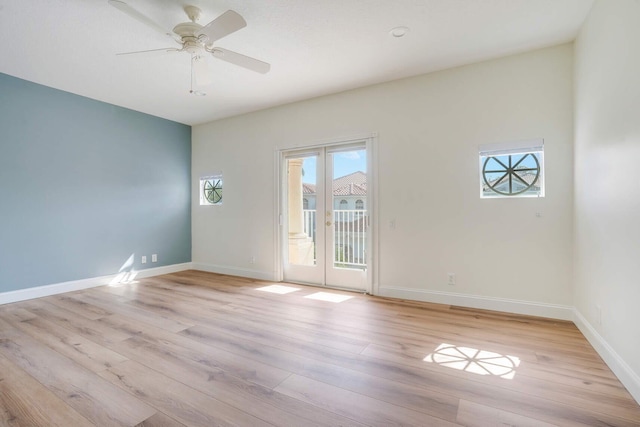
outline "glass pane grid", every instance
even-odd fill
[[[221,205],[222,203],[223,185],[222,176],[214,176],[212,177],[205,177],[200,179],[200,205]]]
[[[480,172],[481,198],[516,197],[542,197],[544,193],[543,177],[542,152],[525,152],[523,153],[515,153],[480,156]]]

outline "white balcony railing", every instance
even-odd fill
[[[316,240],[316,210],[303,210],[304,231],[307,236],[311,237],[315,246]]]
[[[335,247],[334,252],[334,265],[345,268],[362,268],[366,267],[366,234],[368,223],[367,210],[334,210],[333,226]],[[316,244],[316,210],[303,210],[304,226],[304,232],[313,239],[314,245]]]

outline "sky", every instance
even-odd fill
[[[338,178],[349,174],[358,171],[366,172],[366,150],[359,150],[355,151],[351,151],[338,153],[333,153],[334,161],[334,170],[333,179]],[[303,179],[303,183],[316,184],[317,156],[305,158],[303,164],[304,175]]]

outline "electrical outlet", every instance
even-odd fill
[[[151,259],[151,261],[155,263],[156,262],[158,261],[157,256],[157,254],[152,254]]]
[[[454,273],[448,273],[448,280],[447,284],[452,286],[456,284],[456,274]]]
[[[249,260],[249,262],[250,264],[254,264],[256,260],[255,256],[251,256]]]
[[[146,256],[142,256],[141,259],[141,263],[143,264],[147,263],[147,258]]]

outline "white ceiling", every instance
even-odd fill
[[[557,44],[573,41],[594,0],[190,0],[123,0],[167,29],[188,20],[181,7],[190,3],[203,9],[200,24],[204,25],[230,8],[246,18],[247,27],[220,40],[217,45],[271,63],[271,71],[264,76],[212,58],[210,62],[213,83],[207,87],[205,97],[190,95],[190,58],[185,52],[155,56],[116,56],[116,53],[180,46],[108,4],[106,0],[0,0],[0,72],[59,89],[191,125],[291,102]],[[391,38],[388,30],[398,26],[410,27],[410,32],[403,38]]]

